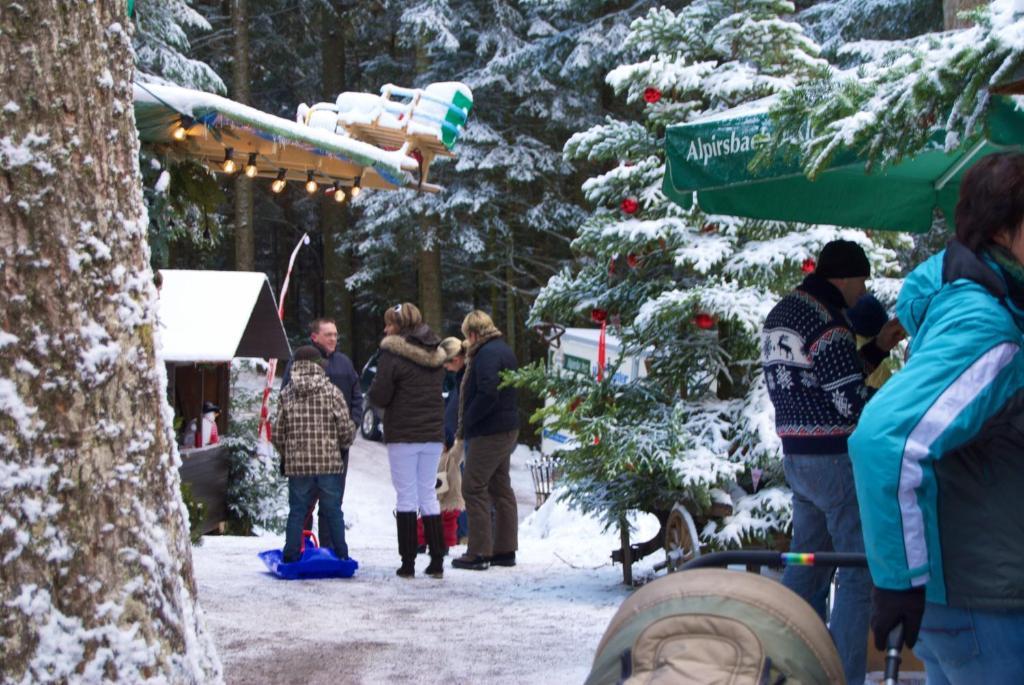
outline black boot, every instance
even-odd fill
[[[448,553],[444,541],[444,535],[442,519],[441,515],[423,516],[424,535],[429,547],[431,561],[425,571],[427,575],[436,578],[443,578],[443,558]]]
[[[415,574],[414,562],[416,557],[417,537],[416,512],[397,512],[396,517],[399,553],[402,560],[402,566],[395,572],[398,576],[412,578]]]

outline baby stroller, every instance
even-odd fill
[[[601,638],[586,685],[624,685],[684,683],[749,685],[844,683],[843,668],[830,634],[813,609],[797,595],[769,577],[717,568],[735,564],[766,566],[805,565],[832,566],[866,566],[863,554],[824,553],[808,554],[761,551],[709,553],[690,562],[681,571],[658,579],[639,589],[621,605]],[[901,626],[891,633],[886,653],[885,684],[897,683],[902,635]]]

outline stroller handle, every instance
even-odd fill
[[[901,654],[904,643],[904,627],[902,623],[898,623],[888,634],[887,639],[885,658],[884,685],[898,685],[898,675],[901,662]]]
[[[867,567],[866,555],[858,553],[820,552],[809,553],[779,552],[762,550],[752,551],[724,551],[703,555],[692,560],[682,567],[684,571],[698,568],[721,567],[736,564],[771,566],[779,567],[784,566],[861,567]]]

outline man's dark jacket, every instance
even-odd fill
[[[357,427],[360,426],[364,410],[363,405],[363,396],[359,378],[350,359],[343,353],[336,350],[329,354],[320,346],[310,340],[310,344],[314,345],[320,352],[323,358],[327,360],[325,371],[328,378],[342,393],[348,406],[350,417]],[[289,360],[282,379],[282,390],[290,383],[293,360]]]
[[[469,360],[462,390],[463,416],[463,434],[466,439],[511,431],[519,427],[516,390],[510,387],[499,390],[501,371],[517,369],[517,361],[514,352],[502,338],[495,337],[481,345]]]
[[[464,377],[465,371],[465,367],[456,374],[454,384],[446,400],[444,418],[445,444],[446,448],[451,448],[455,441],[458,425],[458,416],[460,400],[460,387]]]

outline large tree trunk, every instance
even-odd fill
[[[234,215],[235,269],[241,271],[255,271],[255,242],[253,226],[253,181],[242,173],[238,173],[234,182]],[[241,103],[249,105],[251,99],[250,84],[248,18],[247,0],[232,0],[231,13],[232,30],[234,35],[232,69],[232,98]],[[248,159],[238,159],[241,169]]]
[[[506,291],[506,299],[505,326],[503,331],[504,337],[507,343],[515,353],[517,342],[517,333],[519,325],[517,321],[516,304],[515,276],[511,266],[507,266],[505,271]]]
[[[180,493],[165,374],[155,355],[157,293],[150,268],[132,100],[133,61],[124,0],[71,3],[54,0],[19,3],[0,2],[0,50],[3,145],[0,149],[0,395],[0,655],[4,682],[142,682],[204,683],[221,681],[220,664],[198,614],[189,536]]]
[[[328,196],[322,203],[320,221],[324,254],[324,315],[335,320],[339,332],[338,348],[352,359],[354,351],[353,320],[353,298],[344,282],[351,273],[351,256],[343,244],[342,236],[348,230],[350,218],[347,202],[342,206]],[[347,89],[345,51],[348,23],[343,9],[339,7],[336,15],[321,7],[321,47],[325,101],[333,102],[339,94]]]
[[[420,306],[424,320],[438,335],[443,335],[443,315],[442,302],[440,229],[436,222],[425,216],[421,222],[421,230],[426,248],[419,251],[418,258],[418,283]],[[426,73],[430,63],[430,58],[422,40],[416,46],[416,74]]]
[[[441,278],[441,266],[440,249],[436,238],[432,243],[430,249],[420,249],[418,257],[418,282],[420,302],[420,306],[424,321],[439,335],[443,335],[443,328]]]
[[[957,16],[959,13],[973,9],[982,5],[987,4],[988,0],[943,0],[943,14],[944,26],[945,30],[964,28],[973,24],[973,22],[966,21]]]

